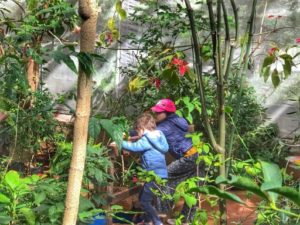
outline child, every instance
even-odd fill
[[[136,120],[135,128],[141,138],[134,142],[122,141],[122,147],[123,149],[131,152],[140,153],[141,163],[142,168],[148,171],[154,171],[156,175],[164,179],[168,178],[167,168],[165,158],[165,153],[167,153],[169,147],[165,137],[163,133],[156,129],[156,124],[154,119],[152,115],[148,113],[144,113]],[[142,209],[145,213],[145,224],[150,224],[152,221],[154,225],[162,225],[162,223],[158,216],[156,209],[152,205],[152,201],[155,196],[151,189],[155,189],[156,185],[154,181],[144,183],[144,184],[141,192],[139,198]]]

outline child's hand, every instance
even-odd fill
[[[113,151],[115,155],[116,156],[120,155],[119,154],[116,142],[113,142],[109,144],[109,146]]]
[[[141,136],[131,136],[133,137],[129,137],[128,140],[129,141],[133,142],[137,141],[140,137]]]
[[[111,142],[109,145],[109,147],[114,147],[112,148],[117,147],[116,142]]]

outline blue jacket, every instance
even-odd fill
[[[165,137],[163,133],[158,130],[147,132],[139,139],[135,142],[131,142],[125,141],[122,142],[122,148],[132,152],[141,153],[141,156],[140,154],[142,168],[148,171],[154,171],[156,175],[162,178],[166,178],[168,177],[166,161],[165,160],[165,155],[167,152],[169,147]]]
[[[169,145],[169,151],[171,155],[177,159],[181,158],[186,151],[187,151],[193,146],[191,138],[186,138],[185,136],[188,132],[189,125],[188,125],[187,121],[183,118],[174,113],[167,116],[167,118],[162,121],[157,125],[157,129],[163,132],[166,138]]]

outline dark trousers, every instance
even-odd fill
[[[145,183],[139,197],[140,202],[142,210],[145,212],[145,221],[147,222],[151,222],[151,221],[155,224],[153,225],[158,225],[162,224],[158,216],[158,214],[155,208],[153,207],[152,202],[155,197],[154,193],[150,190],[152,189],[156,189],[156,185],[155,182],[152,181],[152,182]]]
[[[174,194],[175,189],[177,185],[183,181],[187,180],[189,178],[195,177],[197,176],[204,177],[205,173],[204,172],[204,162],[200,162],[199,166],[195,163],[198,157],[198,153],[193,155],[188,157],[183,157],[174,161],[170,164],[168,166],[168,182],[167,186],[169,187],[168,193],[172,195]],[[192,206],[194,207],[190,208],[185,204],[181,212],[181,216],[182,214],[185,218],[183,219],[186,221],[192,221],[193,218],[196,211],[197,206]],[[174,204],[172,202],[164,201],[160,201],[160,199],[158,199],[158,208],[160,212],[166,213],[170,211],[171,210],[170,205]],[[198,170],[198,174],[197,174],[197,170]]]

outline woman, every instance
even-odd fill
[[[186,135],[188,132],[189,127],[188,123],[184,118],[180,117],[176,114],[176,107],[173,101],[169,99],[162,99],[155,105],[150,109],[155,113],[156,117],[157,129],[163,132],[167,140],[169,147],[169,152],[176,160],[168,165],[168,185],[174,190],[179,183],[197,175],[197,167],[196,161],[198,157],[197,150],[193,146],[191,138],[187,138]],[[185,221],[190,221],[194,215],[196,207],[189,209],[186,204],[185,204],[181,212],[181,214],[185,216]],[[202,162],[198,172],[204,172],[204,166]],[[172,220],[167,222],[172,223]]]

